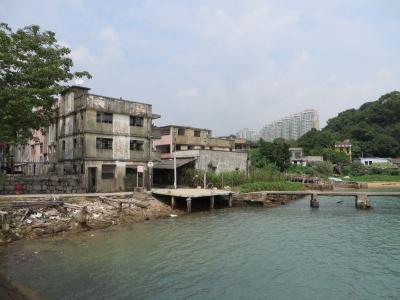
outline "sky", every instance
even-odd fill
[[[59,43],[70,48],[75,71],[88,70],[94,78],[85,81],[82,85],[90,87],[92,93],[153,104],[153,112],[162,115],[156,125],[176,124],[212,129],[214,136],[233,134],[241,128],[247,127],[259,130],[263,125],[293,113],[311,108],[319,110],[321,127],[325,126],[328,119],[349,108],[357,108],[365,102],[374,101],[387,92],[400,89],[400,0],[394,0],[258,0],[214,0],[170,0],[114,1],[57,0],[39,1],[0,0],[0,22],[6,22],[14,29],[33,24],[40,25],[41,29],[55,32]]]

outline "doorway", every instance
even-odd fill
[[[88,192],[96,192],[96,183],[97,167],[89,167],[88,170]]]

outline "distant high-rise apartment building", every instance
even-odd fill
[[[308,109],[303,111],[299,113],[294,114],[273,122],[265,125],[260,131],[260,137],[268,141],[272,141],[277,138],[283,138],[287,140],[293,140],[297,139],[304,134],[312,129],[312,128],[319,129],[319,116],[318,111],[312,109]]]
[[[239,138],[245,139],[249,141],[253,141],[254,142],[258,140],[259,136],[256,130],[251,129],[247,128],[242,128],[244,129],[241,129],[237,132],[236,137]]]

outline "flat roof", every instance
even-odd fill
[[[175,125],[167,125],[163,126],[156,127],[158,128],[161,129],[172,128],[170,127],[177,128],[191,129],[196,130],[204,130],[209,132],[213,131],[212,130],[204,128],[198,128],[189,126]]]

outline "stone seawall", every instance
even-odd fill
[[[305,196],[300,195],[287,195],[269,194],[266,192],[251,192],[253,193],[235,194],[233,196],[233,200],[234,206],[247,205],[256,205],[268,207],[274,207],[280,205],[284,205],[291,201],[299,199]]]
[[[344,188],[361,189],[367,189],[368,187],[368,183],[364,183],[345,181],[341,181],[343,182],[334,182],[332,183],[335,188]]]
[[[16,189],[18,185],[21,185],[23,194],[44,194],[55,193],[59,194],[66,193],[81,193],[85,192],[85,188],[83,185],[83,177],[79,175],[51,176],[25,176],[15,175],[13,176],[8,176],[6,180],[3,184],[0,184],[0,194],[16,194]]]

